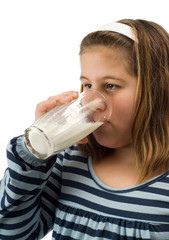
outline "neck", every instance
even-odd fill
[[[114,149],[113,155],[112,155],[114,162],[128,166],[135,167],[136,165],[136,160],[134,150],[131,144],[126,146],[125,146],[121,148]]]
[[[127,146],[125,147],[116,149],[112,149],[107,155],[102,157],[98,159],[94,158],[93,161],[93,167],[96,174],[101,181],[107,185],[114,187],[120,188],[129,187],[137,184],[139,173],[136,163],[134,150],[133,150],[132,146]]]

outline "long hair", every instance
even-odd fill
[[[125,36],[114,32],[106,31],[99,31],[88,34],[81,42],[80,53],[81,55],[87,49],[95,45],[101,45],[109,47],[118,48],[126,50],[130,56],[127,60],[130,67],[130,72],[136,76],[138,80],[136,98],[135,111],[133,120],[132,135],[132,142],[136,156],[137,165],[141,172],[139,179],[139,183],[151,176],[169,170],[169,34],[159,25],[153,22],[142,20],[136,20],[126,19],[118,21],[132,27],[133,31],[138,39],[138,43],[133,41]],[[92,134],[89,137],[89,143],[84,145],[79,145],[79,148],[85,153],[93,156],[99,153],[101,157],[108,149],[98,145]]]

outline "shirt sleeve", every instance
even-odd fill
[[[47,160],[41,160],[36,158],[30,153],[29,153],[24,144],[22,135],[11,140],[7,148],[8,167],[5,172],[3,179],[0,182],[0,239],[3,240],[7,239],[10,240],[33,240],[40,239],[52,229],[54,220],[55,212],[57,206],[57,202],[60,192],[62,169],[62,155],[54,156]]]

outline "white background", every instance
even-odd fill
[[[155,1],[157,0],[142,0],[138,1],[134,0],[59,0],[0,0],[0,103],[0,159],[1,163],[0,172],[1,179],[4,171],[7,166],[6,157],[6,146],[9,140],[13,137],[22,134],[27,127],[33,123],[36,104],[50,96],[69,90],[79,90],[80,83],[79,82],[80,69],[78,52],[80,42],[87,33],[97,30],[100,26],[106,23],[119,20],[124,18],[145,19],[157,22],[169,31],[169,21],[167,0]],[[51,239],[51,232],[44,239],[48,240]]]

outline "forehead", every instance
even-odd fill
[[[127,51],[121,48],[113,48],[105,46],[99,45],[95,45],[97,46],[92,46],[87,48],[81,55],[81,66],[82,70],[88,68],[98,68],[96,67],[103,68],[108,68],[112,69],[116,67],[119,68],[119,66],[123,66],[126,70],[130,72],[129,55]]]
[[[86,48],[85,49],[81,54],[81,56],[82,56],[87,53],[103,53],[107,55],[109,55],[119,53],[126,55],[128,54],[126,53],[128,53],[126,49],[124,49],[121,47],[115,47],[100,45],[93,45],[91,46],[90,46]]]

